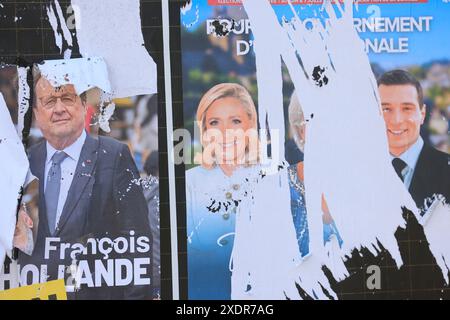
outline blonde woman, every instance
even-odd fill
[[[197,121],[201,134],[202,154],[195,158],[199,166],[187,171],[186,176],[187,205],[188,267],[188,281],[189,299],[231,299],[231,275],[232,265],[231,258],[234,240],[236,216],[249,194],[251,188],[252,178],[256,174],[258,159],[257,113],[251,96],[242,85],[230,83],[223,83],[213,87],[202,97],[197,110]]]

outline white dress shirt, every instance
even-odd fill
[[[83,131],[79,138],[71,145],[62,150],[57,150],[48,143],[46,143],[47,153],[45,168],[45,177],[44,188],[46,188],[47,183],[47,179],[48,173],[52,164],[52,158],[55,153],[60,151],[64,151],[68,156],[60,163],[61,169],[61,179],[60,190],[57,209],[56,218],[56,222],[55,229],[56,229],[62,213],[73,178],[75,174],[76,169],[81,152],[83,146],[86,139],[86,133],[83,129]]]
[[[407,165],[401,173],[404,179],[403,179],[405,186],[409,189],[412,179],[414,172],[419,156],[424,144],[423,140],[420,136],[415,143],[398,157],[396,157],[391,154],[391,161],[395,158],[399,158],[404,161]]]

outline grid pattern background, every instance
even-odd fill
[[[333,288],[338,294],[340,299],[385,299],[392,298],[411,299],[428,298],[438,296],[449,298],[450,289],[442,287],[437,279],[430,275],[430,269],[434,273],[439,272],[433,258],[422,249],[427,245],[421,240],[413,239],[409,233],[398,234],[399,245],[402,249],[402,256],[406,266],[399,272],[389,254],[384,251],[375,257],[367,250],[362,250],[361,254],[356,252],[347,264],[351,277],[340,283],[332,283]],[[185,1],[169,0],[170,10],[170,57],[164,57],[163,50],[161,6],[161,0],[141,0],[141,9],[142,29],[146,47],[158,66],[159,134],[161,238],[161,282],[163,299],[171,299],[172,295],[169,199],[168,161],[166,135],[167,131],[166,123],[164,81],[164,58],[170,58],[172,71],[173,109],[174,129],[184,127],[183,106],[180,24],[180,7]],[[59,48],[55,45],[54,32],[48,21],[46,9],[54,1],[43,1],[0,0],[0,63],[17,64],[18,57],[30,64],[46,59],[62,58]],[[185,169],[183,164],[175,167],[176,181],[177,217],[178,227],[177,231],[178,243],[180,297],[186,300],[188,283],[187,274],[185,178]],[[367,267],[371,265],[378,265],[381,270],[381,290],[368,290],[367,285],[368,274]],[[72,57],[80,56],[75,36]],[[61,0],[59,1],[64,13],[71,1]],[[411,288],[414,281],[416,289]]]
[[[29,65],[48,59],[58,59],[63,58],[60,49],[56,46],[54,32],[48,20],[47,13],[47,8],[54,5],[54,1],[12,0],[1,0],[0,5],[0,63],[12,65],[19,63]],[[168,193],[166,131],[163,50],[161,0],[140,0],[141,12],[142,31],[146,48],[158,66],[158,93],[159,109],[158,113],[160,165],[160,201],[161,223],[161,293],[163,300],[172,298],[170,239]],[[72,58],[80,57],[75,30],[70,30],[73,36]],[[71,2],[67,0],[58,0],[64,15],[68,14],[67,9]],[[63,44],[63,53],[65,48]]]

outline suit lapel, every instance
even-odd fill
[[[45,141],[38,146],[30,156],[34,160],[30,161],[31,169],[32,173],[39,179],[39,222],[38,229],[44,228],[46,236],[51,234],[49,229],[46,209],[45,200],[45,170],[47,154],[46,146]]]
[[[69,189],[68,195],[61,215],[55,235],[59,235],[65,224],[73,212],[84,190],[90,179],[94,179],[94,171],[97,159],[98,142],[99,141],[87,135],[86,140],[83,146],[77,166],[72,183]]]
[[[430,153],[427,145],[424,145],[419,156],[410,185],[409,191],[416,203],[419,208],[423,205],[420,195],[423,193],[422,190],[428,190],[429,188],[427,184],[429,180],[428,176],[430,171],[426,169],[429,165],[429,159]]]

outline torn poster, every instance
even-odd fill
[[[99,128],[108,133],[111,131],[109,122],[114,113],[115,104],[112,102],[113,96],[111,86],[109,79],[108,70],[104,59],[99,57],[93,57],[91,58],[85,58],[50,60],[46,60],[36,66],[43,77],[47,79],[53,87],[58,87],[69,84],[73,84],[78,95],[85,94],[87,103],[94,106],[99,106],[98,120]]]
[[[430,245],[430,249],[434,256],[441,270],[447,284],[449,284],[450,260],[450,251],[448,248],[448,231],[450,227],[450,206],[447,200],[441,195],[434,195],[430,200],[430,204],[426,211],[423,222],[421,221],[424,227],[426,238]]]
[[[0,125],[0,153],[3,163],[9,164],[0,166],[0,176],[2,177],[0,183],[0,193],[2,196],[1,222],[0,225],[0,255],[1,269],[3,269],[4,256],[13,249],[13,238],[16,221],[16,217],[18,205],[18,201],[21,195],[21,191],[26,179],[29,165],[25,151],[12,122],[11,117],[2,94],[0,92]]]
[[[157,87],[156,83],[157,75],[156,65],[144,46],[144,39],[142,34],[140,12],[140,4],[138,0],[102,0],[91,2],[80,0],[71,0],[72,5],[81,21],[76,26],[78,43],[83,57],[91,57],[96,56],[103,57],[108,67],[112,89],[115,98],[120,98],[146,94],[153,94],[157,92]]]
[[[365,298],[369,293],[385,299],[450,298],[448,282],[448,257],[450,249],[447,233],[441,231],[448,219],[446,200],[425,206],[434,214],[424,216],[424,200],[438,193],[448,200],[450,185],[448,126],[448,101],[444,93],[450,88],[448,51],[434,44],[433,38],[442,39],[444,48],[450,48],[450,43],[439,36],[449,27],[445,16],[450,8],[442,4],[407,4],[394,1],[377,2],[371,0],[330,5],[328,1],[292,1],[292,5],[281,1],[192,1],[192,9],[198,4],[201,19],[193,26],[188,25],[192,19],[183,13],[190,7],[181,7],[182,37],[182,55],[185,126],[192,132],[200,131],[191,144],[191,158],[186,175],[188,258],[188,298],[193,299],[252,299],[265,298],[316,299]],[[218,163],[218,152],[213,166],[196,161],[210,149],[201,132],[216,126],[222,130],[248,129],[254,116],[258,118],[260,162],[270,161],[272,188],[256,180],[247,179],[240,170],[248,171],[251,167]],[[259,231],[278,240],[289,253],[294,242],[302,258],[300,263],[281,258],[270,260],[278,254],[258,236]],[[369,281],[373,265],[381,267],[380,285],[361,287],[361,279]],[[293,224],[282,227],[271,220],[273,201],[278,205],[276,213],[283,222],[287,209]],[[206,188],[201,181],[213,181],[217,188]],[[225,140],[221,145],[231,153],[231,140]],[[254,216],[256,206],[258,214],[268,218],[263,223]],[[255,193],[263,188],[266,195],[256,200]],[[405,98],[412,106],[409,112],[399,106],[406,104]],[[269,264],[273,272],[266,270],[260,279],[259,274]],[[240,119],[232,123],[225,120],[228,116]],[[289,237],[293,226],[297,239]],[[423,47],[429,48],[425,56],[421,54]],[[290,280],[299,290],[291,290]],[[398,159],[406,164],[398,167]],[[278,294],[284,286],[284,295]],[[286,172],[284,159],[289,165]]]
[[[27,78],[29,70],[29,68],[21,67],[17,67],[18,87],[18,100],[19,106],[18,110],[17,127],[17,132],[21,140],[22,138],[22,134],[25,127],[25,117],[30,107],[30,88],[27,82]]]
[[[62,53],[64,47],[65,49],[63,54],[65,59],[70,59],[72,52],[73,40],[72,35],[68,27],[58,0],[54,0],[54,6],[56,9],[56,13],[51,2],[47,7],[47,14],[49,22],[54,32],[56,46],[60,49],[60,53]],[[63,46],[63,41],[65,41],[66,45],[67,46]],[[60,26],[60,29],[57,27]],[[62,30],[62,33],[59,31]]]
[[[23,21],[32,31],[21,37],[20,49],[14,41],[6,41],[1,49],[0,60],[14,65],[5,72],[0,69],[0,90],[5,96],[8,122],[1,120],[1,128],[5,124],[24,132],[23,142],[26,147],[31,174],[39,178],[24,188],[19,212],[16,216],[18,194],[12,195],[14,187],[10,180],[5,193],[2,179],[1,192],[3,204],[15,200],[11,221],[2,218],[2,253],[6,227],[15,237],[8,240],[8,250],[15,246],[12,257],[0,272],[0,290],[5,290],[3,298],[21,292],[20,299],[46,298],[47,294],[40,296],[25,294],[32,290],[46,290],[57,280],[59,293],[46,291],[52,299],[62,293],[69,299],[148,299],[160,297],[158,148],[158,96],[154,94],[139,96],[135,95],[156,91],[156,65],[142,46],[145,40],[151,54],[155,54],[154,48],[161,47],[162,36],[159,28],[149,33],[141,32],[148,24],[141,26],[139,2],[122,2],[120,17],[112,2],[103,2],[104,15],[99,15],[97,2],[88,7],[82,2],[78,7],[66,1],[50,1],[47,5],[24,3],[20,5]],[[8,178],[19,161],[10,159],[15,153],[10,151],[5,157],[1,148],[4,161],[0,169],[3,177]],[[88,49],[89,39],[96,42],[93,47],[105,40],[106,52],[80,54],[79,48]],[[143,15],[151,21],[161,21],[161,11],[147,10]],[[121,26],[121,34],[105,20],[123,22],[122,17],[127,16],[128,23]],[[6,18],[16,8],[16,4],[3,4],[0,9]],[[103,29],[96,29],[88,17],[95,18]],[[83,27],[78,40],[73,20],[75,16],[77,28]],[[7,26],[15,34],[23,24]],[[94,35],[87,40],[83,36],[84,28]],[[109,31],[120,37],[120,41],[111,42],[113,37]],[[43,19],[32,19],[44,12]],[[111,81],[113,71],[117,81]],[[16,172],[16,178],[20,178],[21,172]],[[5,147],[9,138],[1,143]],[[105,131],[101,135],[98,126]]]
[[[111,85],[109,79],[108,68],[103,58],[99,57],[93,57],[89,58],[64,59],[54,60],[46,60],[41,63],[36,65],[42,76],[46,78],[54,88],[69,84],[73,84],[78,95],[80,95],[92,89],[96,88],[101,90],[106,93],[112,93]]]

